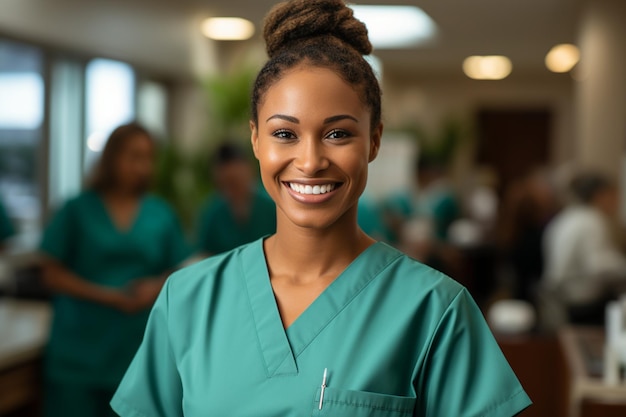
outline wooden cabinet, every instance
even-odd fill
[[[565,417],[565,388],[564,367],[556,336],[542,335],[506,336],[496,335],[499,345],[525,390],[534,404],[521,413],[521,417]]]
[[[42,393],[41,362],[40,358],[23,363],[14,365],[9,368],[0,371],[0,415],[8,417],[35,417],[41,415]]]

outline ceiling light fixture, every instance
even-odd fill
[[[207,37],[214,40],[246,40],[252,37],[255,31],[254,24],[248,20],[236,17],[216,17],[214,18],[209,18],[203,21],[201,29],[203,34]]]
[[[471,56],[465,59],[463,63],[463,72],[470,78],[478,80],[500,80],[506,78],[512,71],[512,63],[508,57],[499,55],[492,55],[488,56]]]
[[[546,56],[545,63],[549,70],[556,73],[565,73],[570,71],[580,60],[580,52],[578,47],[572,44],[560,44],[553,47]]]
[[[436,23],[421,9],[414,6],[392,6],[370,5],[350,5],[354,12],[355,17],[363,22],[367,28],[370,41],[375,49],[386,49],[405,48],[415,46],[434,37],[436,30]]]

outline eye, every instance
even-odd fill
[[[284,140],[288,140],[295,139],[296,137],[294,133],[288,130],[281,129],[276,131],[272,133],[272,136],[276,137],[276,138]]]
[[[339,129],[335,129],[331,131],[326,135],[326,138],[331,139],[335,139],[335,140],[339,139],[343,139],[348,137],[352,135],[348,132],[344,130]]]

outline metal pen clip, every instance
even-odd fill
[[[324,370],[322,382],[321,387],[320,399],[319,404],[319,410],[323,409],[322,408],[324,396],[325,388],[326,388],[327,374],[327,368],[324,369]]]

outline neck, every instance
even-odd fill
[[[104,197],[109,200],[123,201],[136,200],[140,198],[139,194],[133,191],[119,188],[112,188],[107,190],[103,193]]]
[[[307,282],[330,276],[335,277],[342,271],[362,252],[375,241],[361,231],[356,222],[356,208],[353,213],[347,213],[333,225],[325,229],[317,229],[300,227],[294,224],[279,212],[277,220],[277,233],[265,241],[265,249],[267,260],[271,275],[278,275],[285,276],[294,281]]]

